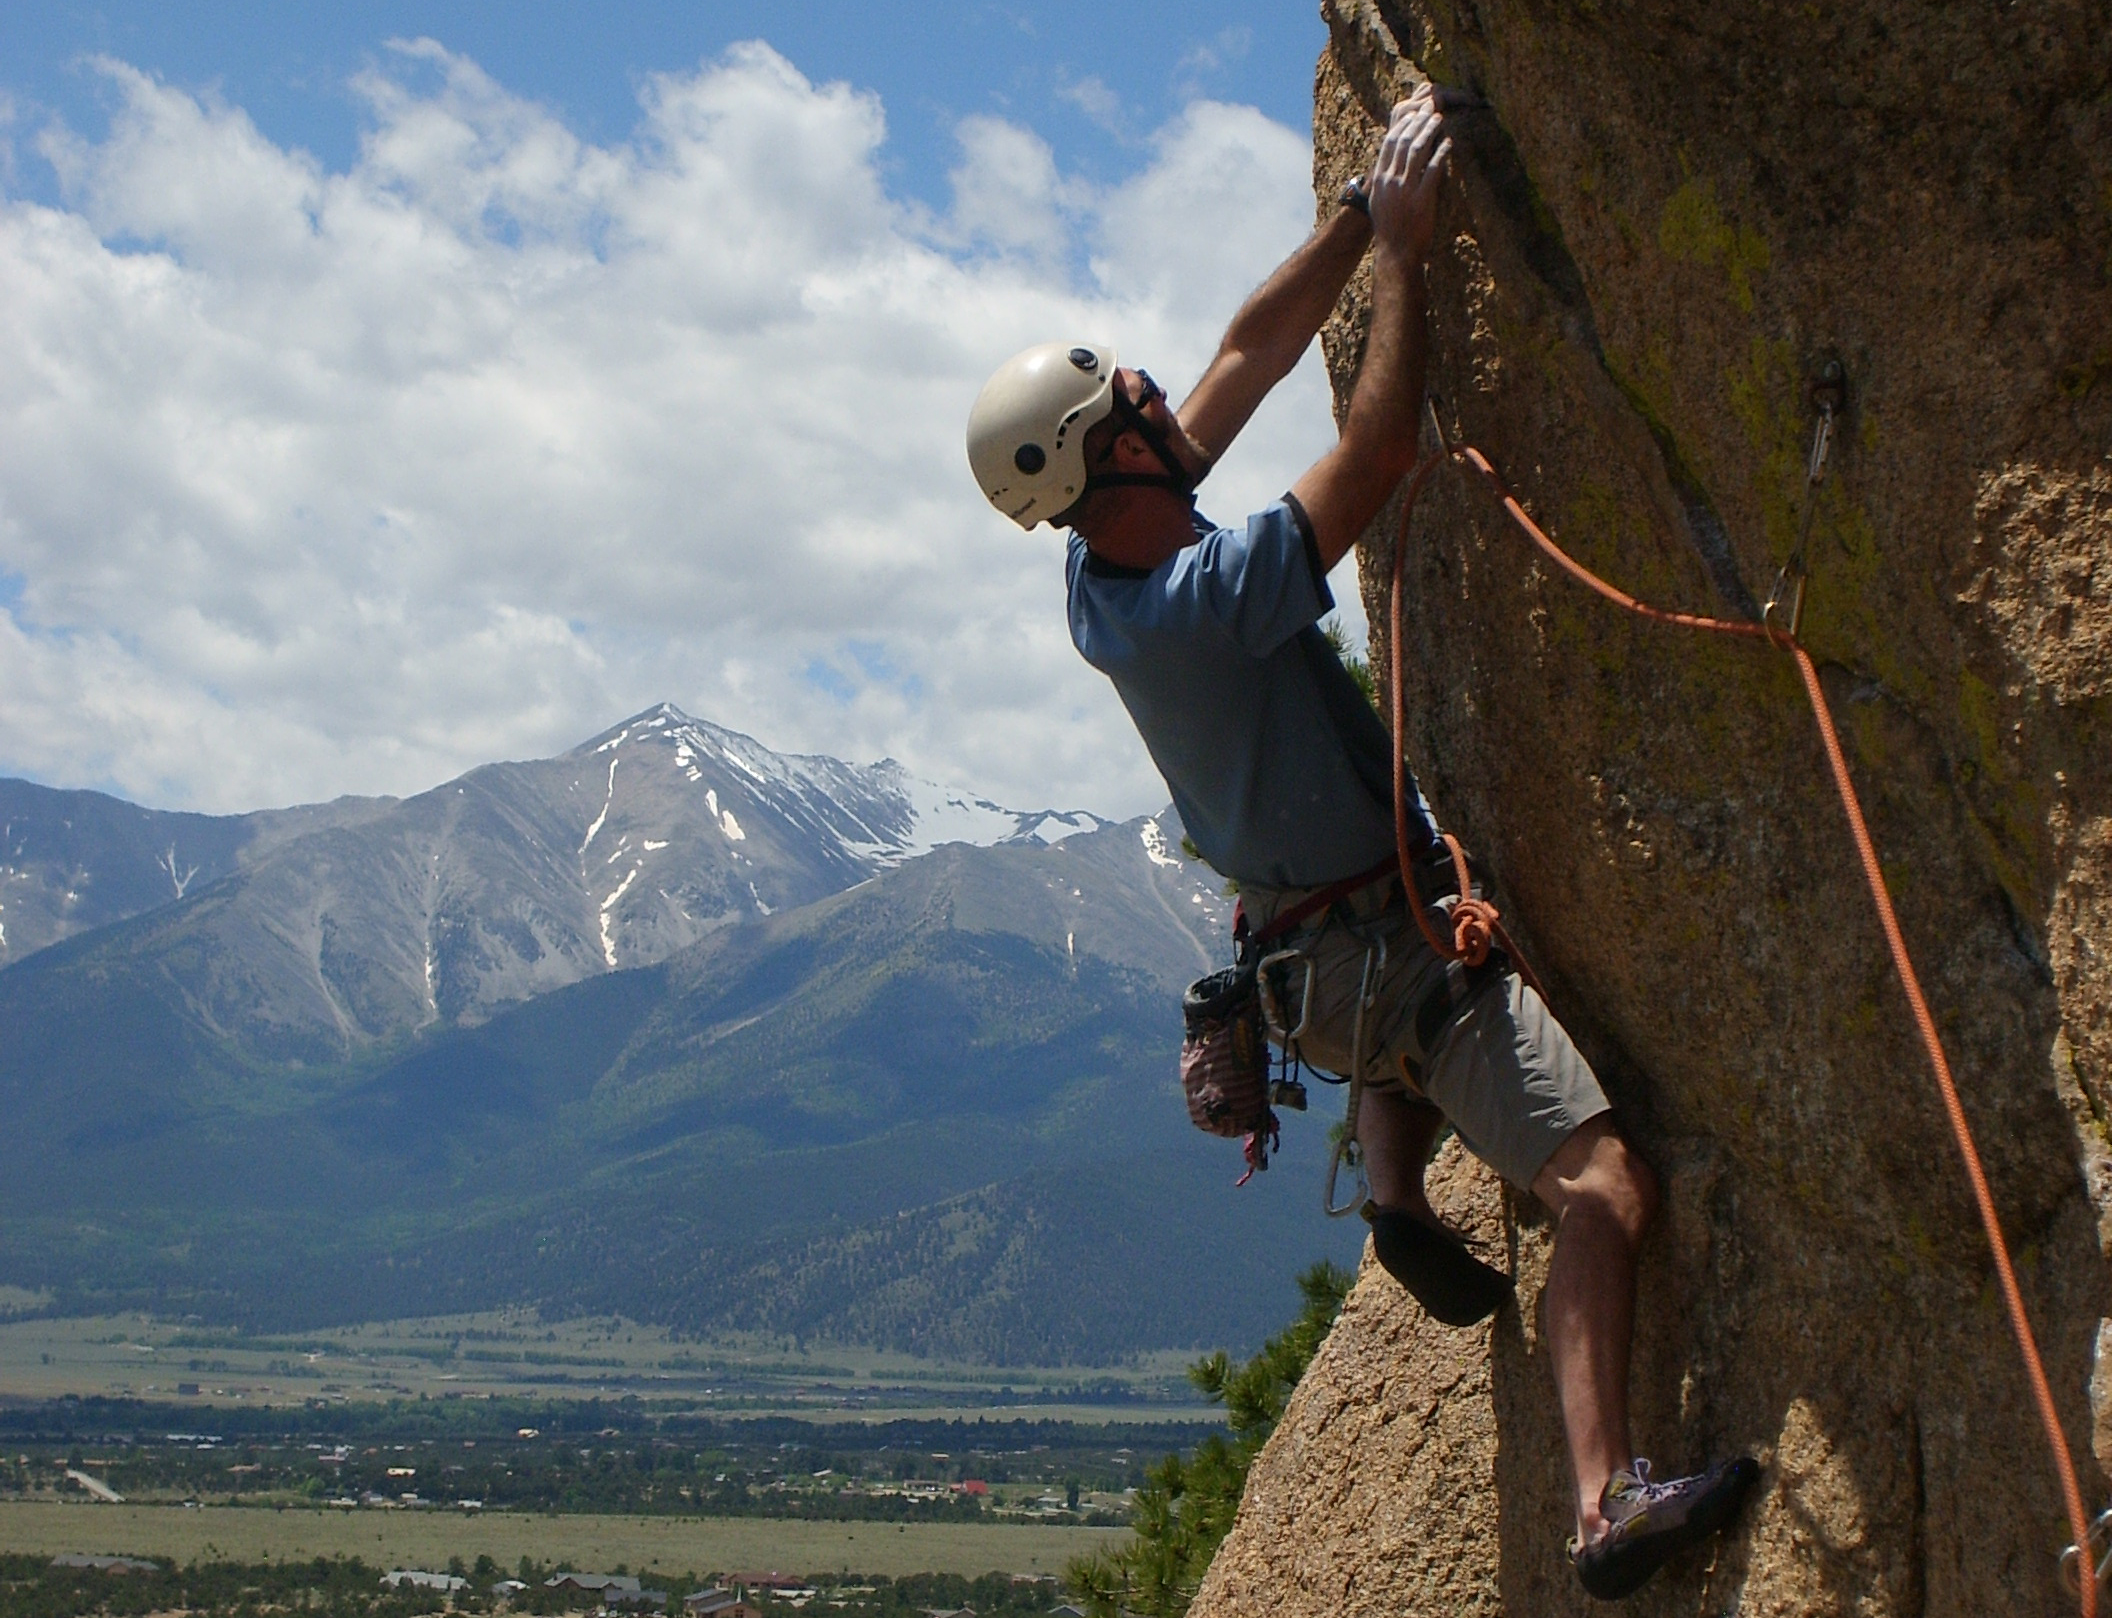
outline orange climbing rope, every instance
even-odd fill
[[[1544,989],[1501,925],[1500,912],[1491,902],[1474,894],[1468,862],[1461,844],[1451,833],[1439,833],[1451,859],[1458,897],[1450,913],[1453,934],[1447,939],[1430,920],[1427,906],[1419,901],[1420,891],[1410,853],[1404,753],[1397,740],[1392,750],[1392,780],[1397,858],[1407,904],[1432,952],[1442,959],[1458,959],[1471,968],[1483,965],[1494,946],[1501,946],[1522,978],[1544,997]],[[1419,490],[1444,459],[1441,455],[1426,458],[1413,472],[1404,499],[1400,542],[1395,547],[1391,584],[1391,633],[1389,637],[1389,665],[1393,737],[1401,737],[1404,721],[1400,643],[1402,565],[1409,514]]]
[[[1454,459],[1478,474],[1500,501],[1505,511],[1541,552],[1578,582],[1631,613],[1657,623],[1771,642],[1790,654],[1798,667],[1886,943],[1927,1055],[1989,1242],[2004,1303],[2055,1463],[2080,1562],[2078,1589],[2082,1618],[2096,1618],[2095,1552],[2072,1454],[2058,1415],[2035,1336],[2028,1319],[1984,1168],[1935,1025],[1906,946],[1815,665],[1795,636],[1796,619],[1787,633],[1766,622],[1758,624],[1659,609],[1628,595],[1573,560],[1533,521],[1478,448],[1446,445],[1419,463],[1404,491],[1399,533],[1392,560],[1389,648],[1394,735],[1396,831],[1407,894],[1416,892],[1407,857],[1400,664],[1403,565],[1413,504],[1431,474]],[[1456,935],[1449,949],[1417,905],[1411,902],[1434,952],[1464,959],[1479,928],[1481,957],[1491,934],[1519,961],[1492,907],[1471,898],[1464,856],[1455,840],[1447,836],[1463,898],[1454,911]],[[1823,430],[1810,477],[1815,486],[1823,460]],[[1479,908],[1473,918],[1460,917],[1470,904]]]

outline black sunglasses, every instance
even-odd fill
[[[1133,410],[1140,413],[1147,408],[1154,399],[1166,400],[1168,396],[1147,371],[1137,367],[1133,372],[1139,383],[1138,397],[1133,401],[1123,400]]]

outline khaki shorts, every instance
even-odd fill
[[[1284,951],[1298,952],[1265,972],[1264,1003],[1272,1007],[1272,1039],[1306,1017],[1297,1050],[1306,1063],[1347,1077],[1352,1064],[1355,1010],[1369,950],[1384,946],[1383,964],[1372,954],[1379,987],[1364,1024],[1363,1079],[1374,1090],[1404,1088],[1434,1104],[1470,1148],[1509,1182],[1526,1190],[1548,1159],[1581,1125],[1611,1108],[1592,1071],[1536,992],[1510,971],[1471,971],[1436,958],[1400,899],[1400,883],[1385,880],[1340,901],[1318,922],[1263,947],[1263,960]],[[1242,885],[1241,900],[1254,930],[1315,891]]]

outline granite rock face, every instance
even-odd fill
[[[1807,381],[1828,358],[1845,366],[1850,397],[1814,514],[1805,641],[1822,668],[1885,866],[1977,1134],[2092,1511],[2105,1505],[2112,1450],[2112,1365],[2096,1371],[2112,1234],[2112,33],[2087,0],[2025,8],[1856,0],[1825,8],[1472,0],[1326,0],[1333,41],[1317,74],[1316,191],[1324,199],[1367,163],[1390,101],[1423,76],[1470,88],[1431,272],[1431,389],[1448,433],[1482,448],[1528,508],[1585,563],[1658,605],[1752,617],[1796,539],[1814,420]],[[1630,620],[1538,562],[1483,489],[1451,471],[1425,495],[1407,543],[1408,753],[1441,817],[1495,869],[1508,916],[1667,1191],[1644,1261],[1634,1384],[1636,1445],[1666,1473],[1744,1447],[1766,1474],[1742,1525],[1628,1604],[1636,1614],[1978,1614],[2058,1611],[2066,1517],[1955,1151],[1888,963],[1793,668],[1772,650]],[[1460,1158],[1441,1163],[1437,1198],[1516,1265],[1520,1305],[1470,1333],[1433,1326],[1371,1265],[1251,1479],[1242,1512],[1193,1609],[1201,1614],[1579,1614],[1589,1609],[1563,1557],[1572,1509],[1538,1308],[1552,1231],[1531,1205]],[[1354,286],[1325,337],[1340,403],[1353,383],[1366,307]],[[1382,519],[1362,551],[1367,605],[1380,623],[1391,526]]]

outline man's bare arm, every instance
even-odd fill
[[[1374,271],[1370,329],[1345,425],[1337,445],[1298,480],[1292,491],[1308,515],[1323,566],[1330,568],[1350,549],[1415,461],[1426,358],[1424,270],[1434,229],[1437,195],[1450,142],[1442,137],[1442,118],[1429,97],[1421,93],[1397,107],[1373,174]]]
[[[1223,454],[1269,392],[1293,369],[1328,316],[1371,241],[1371,225],[1364,212],[1340,206],[1246,301],[1229,325],[1213,361],[1177,413],[1184,428],[1214,460]]]

